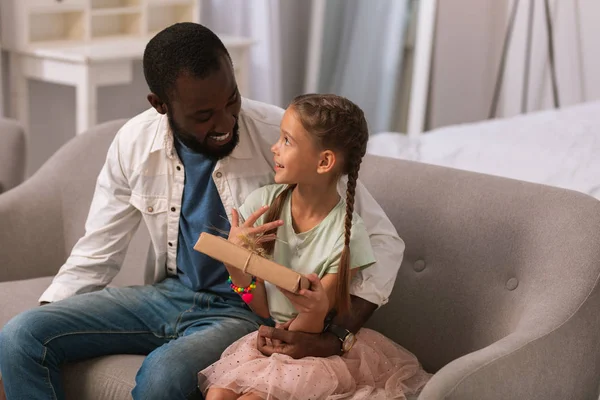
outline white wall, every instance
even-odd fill
[[[429,104],[428,129],[446,125],[487,119],[490,106],[510,8],[513,0],[438,0],[438,10]],[[560,97],[562,106],[600,99],[600,54],[597,50],[597,40],[600,36],[600,0],[550,0],[554,22],[555,53]],[[529,0],[524,0],[520,2],[505,73],[498,117],[511,116],[520,113],[521,92],[523,77]],[[550,108],[552,104],[548,70],[545,25],[543,18],[543,0],[535,0],[535,14],[528,111]]]
[[[485,119],[488,113],[493,91],[493,83],[500,54],[506,8],[503,0],[438,0],[436,23],[435,41],[432,59],[430,97],[426,128],[431,129],[442,126]]]
[[[600,36],[600,0],[550,0],[553,22],[555,46],[554,50],[557,75],[557,83],[561,106],[566,106],[587,101],[600,99],[600,56],[597,41]],[[532,39],[532,53],[527,110],[530,111],[553,108],[548,59],[546,27],[544,17],[544,5],[542,0],[536,0],[534,4],[534,19]],[[512,43],[509,55],[506,78],[506,92],[503,100],[504,116],[517,115],[521,109],[521,94],[524,83],[524,73],[527,19],[528,19],[528,1],[520,1],[515,31],[516,40]]]
[[[511,0],[438,0],[438,5],[427,128],[481,120],[487,118]],[[600,98],[600,53],[596,53],[594,44],[600,35],[600,0],[551,0],[555,22],[556,52],[560,95],[564,105]],[[32,173],[63,144],[75,134],[75,94],[72,88],[39,82],[31,82],[31,139],[27,173]],[[134,81],[131,85],[102,88],[99,92],[99,121],[130,117],[147,108],[146,95],[147,89],[144,81],[140,63],[134,63]],[[520,105],[528,0],[523,0],[521,4],[507,66],[500,115],[513,115],[519,111]],[[531,69],[529,111],[551,106],[547,70],[544,26],[542,18],[543,0],[536,0],[536,19],[534,45],[534,56]],[[308,18],[309,10],[294,3],[283,2],[282,12],[284,16],[297,15],[292,26],[281,26],[289,31],[280,41],[283,48],[305,47],[308,36],[300,24]],[[302,62],[303,49],[284,60],[282,77],[285,84],[281,91],[284,102],[302,91],[303,74],[293,67]],[[6,57],[3,58],[5,109],[9,102],[6,98],[10,90],[8,86]]]

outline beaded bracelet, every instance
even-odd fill
[[[236,285],[232,282],[231,276],[229,276],[227,281],[233,291],[241,295],[243,301],[248,304],[252,301],[253,297],[252,290],[256,288],[256,277],[252,275],[252,279],[250,285],[246,287],[240,287]]]

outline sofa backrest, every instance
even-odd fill
[[[596,287],[600,271],[600,201],[583,194],[546,186],[412,162],[368,156],[359,177],[387,213],[406,245],[404,259],[389,303],[375,313],[367,325],[380,331],[416,354],[427,370],[435,371],[456,358],[486,346],[512,333],[522,330],[545,332],[561,324],[574,314]]]
[[[51,228],[51,232],[39,231],[39,234],[53,238],[51,248],[43,249],[47,261],[44,266],[46,270],[39,273],[50,275],[54,275],[68,256],[75,244],[85,232],[84,228],[98,175],[105,161],[108,148],[114,137],[126,120],[117,120],[95,126],[86,133],[76,136],[58,150],[24,185],[35,187],[35,191],[44,197],[44,201],[56,203],[52,208],[56,210],[56,215],[47,215],[55,221],[45,225]],[[132,240],[122,269],[115,279],[114,285],[143,284],[145,261],[147,256],[150,242],[146,227],[143,222]]]

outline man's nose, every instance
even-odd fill
[[[215,121],[214,131],[221,133],[225,133],[232,132],[235,124],[235,117],[229,113],[225,111],[220,111],[214,115]]]

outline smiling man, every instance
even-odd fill
[[[387,301],[401,261],[404,245],[381,209],[359,183],[357,189],[355,210],[362,215],[370,235],[378,263],[357,277],[351,288],[353,312],[342,320],[334,320],[326,333],[310,334],[273,329],[271,320],[264,320],[253,313],[228,284],[226,268],[220,263],[192,249],[202,231],[229,231],[230,210],[241,205],[247,195],[260,186],[273,182],[274,168],[270,146],[279,138],[279,125],[284,111],[280,108],[242,98],[238,90],[230,57],[219,38],[202,25],[190,23],[172,25],[158,34],[148,43],[144,56],[144,72],[151,93],[148,98],[152,108],[128,121],[116,135],[99,176],[86,225],[86,232],[39,301],[43,306],[18,315],[0,331],[0,370],[8,399],[65,399],[59,368],[64,363],[103,355],[124,353],[148,355],[138,373],[132,394],[135,399],[184,399],[198,396],[196,373],[215,361],[229,344],[264,325],[258,336],[278,338],[281,344],[274,348],[262,339],[258,348],[265,353],[280,352],[296,357],[339,355],[375,308]],[[142,218],[148,228],[153,248],[154,284],[125,288],[106,288],[121,267],[130,240]]]

